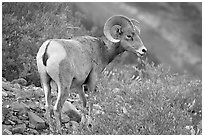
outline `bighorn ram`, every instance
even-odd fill
[[[43,43],[39,50],[37,54],[37,62],[38,70],[40,75],[42,86],[44,90],[45,94],[46,108],[46,116],[48,120],[51,131],[53,128],[50,116],[51,116],[51,88],[50,83],[52,79],[55,82],[58,88],[58,94],[56,102],[53,108],[56,123],[58,132],[61,133],[61,109],[68,96],[71,89],[73,88],[77,88],[84,107],[86,106],[86,98],[82,86],[85,83],[90,91],[93,92],[95,88],[98,77],[103,70],[116,56],[125,51],[129,51],[135,53],[140,56],[144,55],[147,50],[139,36],[140,30],[138,21],[120,15],[116,15],[109,18],[106,22],[104,26],[104,34],[111,44],[107,44],[100,38],[93,37],[89,36],[83,36],[70,39],[50,39]],[[116,38],[113,37],[111,33],[111,28],[116,25],[121,26],[116,29]]]

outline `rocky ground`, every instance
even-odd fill
[[[3,77],[2,82],[2,134],[5,135],[15,135],[19,134],[26,135],[43,135],[52,134],[50,131],[44,115],[45,113],[45,100],[43,91],[41,88],[33,86],[28,86],[28,87],[20,85],[18,82],[10,82],[6,81]],[[73,97],[71,101],[66,101],[63,107],[62,112],[62,122],[63,134],[73,134],[74,129],[78,127],[80,122],[82,121],[82,117],[80,109],[73,106],[81,106],[79,99],[76,95],[75,97]],[[52,92],[52,100],[56,99],[56,92]]]

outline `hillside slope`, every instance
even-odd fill
[[[86,19],[95,23],[96,25],[103,26],[105,21],[111,16],[116,14],[120,14],[128,16],[128,17],[138,19],[141,23],[142,32],[141,36],[148,49],[150,54],[149,58],[166,65],[171,66],[172,70],[181,74],[188,73],[194,76],[201,78],[202,70],[202,40],[201,23],[202,23],[200,10],[195,5],[197,4],[199,8],[200,3],[194,3],[190,4],[186,3],[171,4],[167,3],[73,3],[76,5],[76,9],[81,11],[86,14]],[[124,57],[123,62],[128,62],[129,59],[134,57],[132,55]]]

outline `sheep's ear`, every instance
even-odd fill
[[[133,19],[131,19],[131,21],[134,25],[135,28],[138,33],[139,35],[140,33],[140,24],[137,20]]]

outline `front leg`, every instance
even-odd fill
[[[82,90],[80,86],[80,88],[78,88],[78,92],[80,99],[82,102],[84,108],[86,108],[87,104],[87,102],[85,94],[85,85],[82,85]]]
[[[90,99],[89,106],[89,115],[91,115],[93,108],[93,100],[94,94],[96,87],[97,82],[98,80],[98,76],[96,72],[94,71],[92,71],[89,76],[89,79],[87,83],[88,88],[89,92],[89,101]]]

